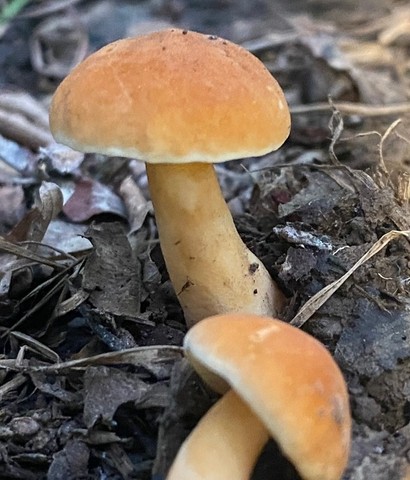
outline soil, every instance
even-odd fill
[[[53,91],[78,58],[117,38],[173,25],[220,35],[242,44],[261,58],[283,86],[293,112],[291,137],[277,153],[217,166],[221,185],[242,238],[261,260],[289,299],[282,319],[290,323],[310,299],[348,272],[386,233],[409,230],[410,95],[409,34],[399,28],[410,18],[408,3],[392,0],[335,2],[331,0],[232,2],[227,0],[197,1],[44,0],[30,3],[17,16],[2,24],[0,43],[0,229],[0,459],[0,479],[163,479],[183,440],[217,398],[197,376],[183,356],[181,345],[187,327],[162,258],[143,165],[136,161],[80,154],[52,143],[44,116]],[[349,390],[353,420],[352,451],[343,480],[407,480],[410,473],[410,236],[393,234],[391,240],[372,257],[356,268],[324,304],[314,308],[300,327],[324,343],[343,371]],[[301,478],[270,440],[255,469],[252,480],[296,480]],[[382,105],[394,105],[389,114],[379,112]]]

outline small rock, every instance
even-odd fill
[[[14,434],[15,435],[22,438],[28,438],[34,436],[40,429],[40,424],[32,418],[28,417],[20,417],[13,419],[10,423],[10,427]]]

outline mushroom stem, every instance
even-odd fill
[[[229,479],[242,480],[249,480],[255,464],[264,446],[268,440],[268,432],[261,422],[233,390],[230,390],[208,411],[182,445],[168,474],[167,480],[225,480]]]
[[[205,163],[188,163],[183,165],[163,164],[146,164],[147,175],[157,223],[162,250],[170,277],[184,312],[189,327],[205,317],[232,311],[276,316],[284,304],[284,297],[261,262],[243,243],[235,227],[230,211],[224,200],[213,165]]]

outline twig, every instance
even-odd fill
[[[8,112],[22,115],[24,117],[39,127],[43,128],[48,131],[49,129],[48,113],[46,108],[36,99],[27,93],[19,91],[6,90],[1,90],[0,97],[0,108]]]
[[[77,259],[76,257],[72,255],[68,252],[66,252],[54,246],[50,245],[40,242],[28,240],[27,240],[25,241],[20,242],[20,245],[35,245],[52,250],[60,254],[60,257],[55,257],[56,260],[61,258],[62,257],[76,261]]]
[[[0,131],[3,135],[27,146],[35,150],[40,146],[46,146],[53,142],[53,139],[49,131],[32,123],[30,120],[17,113],[6,112],[6,111],[0,109]]]
[[[338,103],[334,103],[333,106],[342,113],[352,115],[358,115],[370,117],[381,116],[396,115],[410,113],[410,102],[386,105],[373,105],[350,102],[342,102]],[[332,107],[329,103],[323,102],[319,103],[294,106],[289,109],[293,115],[297,115],[316,112],[331,113]]]

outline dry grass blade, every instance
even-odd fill
[[[337,290],[359,267],[381,250],[389,243],[393,240],[402,236],[410,239],[410,230],[404,231],[399,231],[393,230],[384,235],[369,249],[367,253],[360,258],[343,276],[325,287],[304,304],[295,316],[290,323],[299,328],[303,326],[306,322]]]
[[[396,196],[401,205],[409,205],[410,197],[410,174],[407,172],[400,172],[397,181],[397,187]]]
[[[50,361],[59,363],[61,360],[58,354],[48,347],[37,340],[28,335],[24,334],[25,333],[14,331],[16,332],[10,332],[12,336],[21,341],[32,351],[41,355],[45,359]]]
[[[357,115],[369,117],[374,117],[405,114],[410,112],[410,102],[399,103],[388,105],[374,105],[349,102],[337,102],[332,105],[342,113],[350,115]],[[297,115],[316,112],[331,113],[331,106],[325,102],[312,104],[292,106],[290,110],[293,115]]]
[[[66,300],[59,302],[54,310],[52,315],[52,319],[60,317],[74,310],[87,300],[91,293],[85,291],[81,289]]]
[[[379,168],[384,175],[385,175],[387,179],[389,176],[386,166],[383,153],[384,145],[386,140],[394,130],[401,122],[401,119],[398,119],[392,123],[381,137],[378,148],[379,150]]]
[[[44,297],[32,308],[28,311],[11,327],[6,330],[0,337],[3,338],[12,332],[13,330],[21,325],[29,318],[48,302],[63,285],[66,282],[67,278],[63,277],[54,287],[50,289]]]
[[[71,269],[81,262],[81,260],[79,260],[58,273],[35,288],[19,302],[21,303],[36,295],[43,289],[57,280],[57,281],[45,294],[37,304],[28,311],[11,327],[4,331],[0,337],[3,338],[17,328],[49,301],[54,295],[62,289],[68,280],[70,273],[69,273]]]
[[[332,115],[329,121],[329,127],[331,134],[331,141],[329,147],[329,157],[333,164],[337,166],[341,164],[340,163],[335,153],[334,148],[340,137],[344,129],[344,125],[343,118],[340,111],[334,105],[330,99],[330,104],[333,110]]]
[[[110,352],[80,359],[48,365],[19,365],[15,359],[6,359],[0,360],[0,369],[5,369],[17,371],[30,372],[56,373],[72,369],[82,369],[89,366],[102,365],[112,365],[129,364],[137,366],[143,366],[150,370],[154,370],[162,364],[172,362],[182,358],[182,348],[174,346],[161,346],[136,347],[115,352]]]
[[[34,262],[46,265],[56,269],[61,269],[66,268],[64,264],[60,264],[45,257],[37,254],[23,247],[7,241],[0,237],[0,251],[4,251],[22,258],[28,259]]]
[[[52,245],[49,245],[45,243],[27,240],[28,241],[23,241],[22,240],[21,245],[33,245],[40,246],[44,248],[49,249],[60,254],[57,256],[56,254],[55,259],[58,260],[65,259],[69,259],[75,261],[77,260],[77,258],[69,252],[67,252]]]

